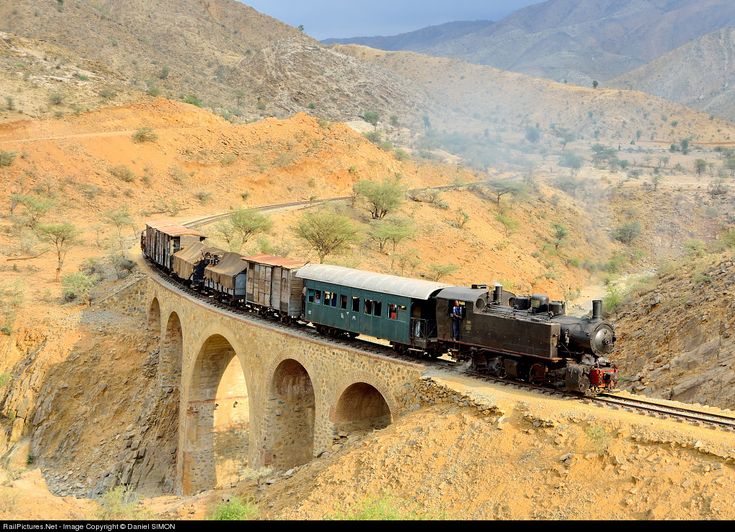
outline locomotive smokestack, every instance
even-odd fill
[[[593,302],[592,319],[596,320],[597,319],[601,319],[602,317],[602,300],[593,300]]]
[[[502,298],[503,289],[502,285],[495,285],[494,289],[493,298],[493,302],[496,304],[501,304]]]

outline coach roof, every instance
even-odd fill
[[[303,279],[333,284],[353,288],[423,300],[427,300],[438,291],[451,286],[451,285],[435,282],[420,280],[330,265],[324,265],[308,264],[298,270],[296,276]]]

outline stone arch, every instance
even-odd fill
[[[203,344],[195,360],[186,408],[182,458],[182,490],[184,494],[190,494],[235,482],[248,466],[250,411],[248,388],[239,358],[230,342],[223,336],[216,334],[209,337]]]
[[[382,393],[373,386],[364,382],[358,382],[349,386],[343,391],[338,400],[335,411],[334,420],[335,430],[339,433],[346,433],[360,431],[365,431],[386,428],[392,421],[392,415],[387,402]]]
[[[158,298],[154,297],[149,307],[147,322],[148,330],[156,334],[160,334],[161,328],[161,312],[159,303]]]
[[[302,364],[292,359],[286,359],[279,364],[273,374],[269,397],[266,433],[266,449],[263,464],[284,469],[303,464],[313,459],[315,414],[315,394],[311,378]]]

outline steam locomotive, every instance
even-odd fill
[[[311,324],[322,335],[352,338],[362,335],[388,340],[397,352],[432,357],[448,354],[454,359],[470,361],[475,369],[501,377],[530,382],[572,392],[591,395],[615,388],[618,368],[606,358],[614,348],[615,334],[611,325],[601,318],[601,301],[594,301],[590,317],[581,318],[566,316],[565,303],[551,300],[545,295],[519,296],[496,285],[491,292],[486,285],[474,285],[469,288],[330,265],[308,263],[301,260],[267,255],[245,256],[209,246],[205,243],[206,235],[190,228],[164,223],[148,223],[141,237],[141,247],[145,256],[158,267],[187,285],[230,304],[290,323]]]

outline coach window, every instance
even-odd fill
[[[365,314],[372,314],[373,308],[373,300],[367,299],[365,299],[365,305],[364,310]]]
[[[360,298],[358,297],[353,297],[352,300],[352,311],[355,312],[359,312],[360,308]]]
[[[382,313],[382,302],[380,301],[375,301],[373,305],[373,315],[377,317],[381,317]]]
[[[314,303],[314,291],[313,289],[309,289],[308,292],[308,300],[310,303]]]
[[[332,292],[326,291],[324,293],[324,303],[323,303],[325,306],[329,306],[330,304]]]
[[[397,314],[398,306],[394,304],[389,304],[389,319],[392,320],[397,320]]]
[[[336,307],[337,305],[338,294],[336,293],[332,293],[330,304],[332,307]]]
[[[348,305],[348,300],[347,296],[343,295],[341,295],[340,298],[340,307],[341,309],[346,310]]]
[[[320,304],[321,302],[321,291],[319,290],[315,290],[315,302],[316,304]]]

